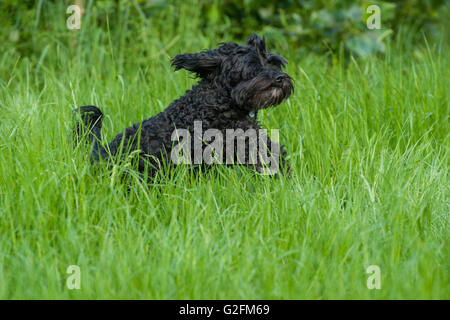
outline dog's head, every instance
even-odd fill
[[[198,53],[188,53],[178,55],[172,59],[172,63],[176,70],[183,68],[195,73],[199,77],[215,84],[226,90],[238,107],[247,110],[257,110],[277,105],[289,97],[293,90],[293,82],[289,75],[281,70],[287,65],[287,60],[281,56],[271,53],[266,50],[265,40],[254,34],[248,39],[248,45],[242,46],[232,42],[221,43],[219,48]]]

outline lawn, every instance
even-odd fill
[[[18,57],[11,48],[0,54],[0,299],[81,299],[85,298],[190,299],[449,299],[449,117],[450,57],[446,41],[412,44],[405,33],[396,34],[387,42],[386,54],[354,59],[342,51],[319,55],[289,47],[282,39],[268,39],[269,49],[288,58],[287,71],[295,81],[295,92],[285,103],[260,113],[260,122],[266,129],[277,129],[288,152],[292,170],[292,178],[259,176],[245,169],[218,168],[200,175],[193,175],[183,168],[148,185],[141,183],[128,165],[115,166],[110,173],[94,171],[83,148],[74,149],[72,142],[72,108],[88,104],[98,105],[106,114],[103,135],[108,142],[123,128],[158,113],[197,81],[185,71],[174,72],[170,65],[170,56],[215,47],[218,42],[232,40],[243,43],[246,39],[216,38],[213,33],[199,33],[198,17],[188,12],[179,14],[176,19],[189,21],[177,29],[165,18],[140,27],[137,32],[124,28],[120,34],[82,26],[80,31],[64,30],[64,15],[55,17],[55,23],[63,23],[61,30],[37,35],[34,41],[45,44],[40,56]],[[66,284],[70,265],[80,267],[81,289],[70,290]],[[380,266],[381,289],[369,289],[367,267]],[[131,189],[118,178],[123,170],[130,172]],[[135,32],[135,46],[126,42],[130,32]]]

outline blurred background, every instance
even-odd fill
[[[188,49],[208,45],[210,40],[219,42],[231,40],[242,41],[253,32],[257,32],[285,50],[297,50],[329,55],[341,48],[348,54],[358,57],[384,53],[386,40],[399,36],[412,42],[433,41],[448,31],[450,0],[360,1],[338,0],[216,0],[179,1],[149,0],[39,0],[31,1],[1,0],[0,5],[0,51],[9,51],[22,57],[41,57],[48,44],[56,42],[72,49],[84,41],[103,41],[124,47],[121,54],[125,54],[131,44],[134,51],[138,50],[141,58],[156,54],[148,43],[160,43],[160,50],[167,50],[176,43]],[[108,39],[102,36],[94,39],[87,34],[74,41],[79,32],[67,29],[66,21],[69,16],[65,9],[72,4],[79,4],[83,14],[81,32],[110,31]],[[368,5],[377,4],[381,11],[381,30],[368,30],[366,23]]]

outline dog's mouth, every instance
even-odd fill
[[[292,93],[294,89],[293,80],[287,76],[280,81],[274,83],[266,79],[256,78],[240,85],[233,89],[232,94],[238,104],[243,107],[250,110],[259,110],[278,105],[288,98]]]
[[[251,98],[249,102],[252,108],[257,109],[263,109],[281,104],[284,101],[291,95],[294,89],[293,82],[291,78],[287,77],[280,83],[272,84],[268,87],[260,91],[257,91]]]

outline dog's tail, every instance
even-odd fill
[[[83,106],[74,110],[74,114],[77,120],[74,129],[74,139],[75,147],[83,141],[84,141],[90,144],[94,143],[93,150],[93,156],[97,155],[102,147],[101,146],[101,130],[102,126],[103,114],[101,110],[95,106]]]

